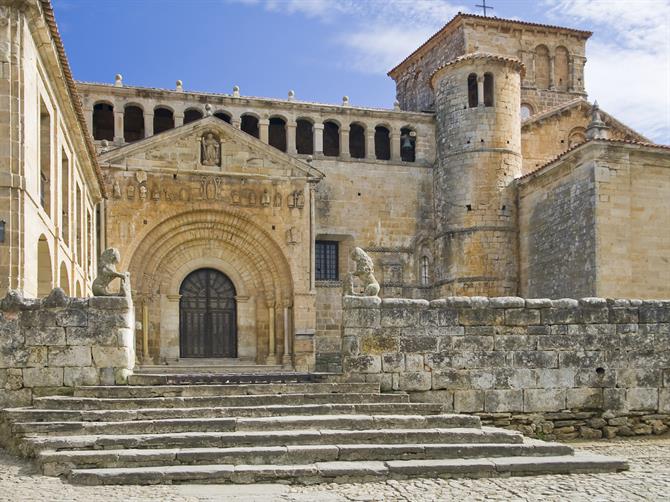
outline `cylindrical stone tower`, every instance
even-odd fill
[[[523,65],[517,60],[495,55],[476,53],[458,58],[446,64],[433,74],[431,81],[435,94],[437,128],[436,133],[438,158],[434,179],[436,225],[435,248],[435,294],[439,296],[459,295],[505,296],[517,294],[518,268],[516,196],[512,182],[522,171],[520,112],[520,87]]]

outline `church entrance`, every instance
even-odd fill
[[[179,290],[180,295],[179,327],[180,331],[180,358],[237,358],[236,292],[234,285],[226,275],[212,268],[202,268],[191,273],[184,279]]]

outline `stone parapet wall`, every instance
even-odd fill
[[[63,289],[56,288],[44,299],[25,299],[15,292],[10,292],[0,303],[0,408],[31,404],[33,396],[58,393],[67,394],[76,385],[109,385],[125,382],[135,364],[134,339],[134,312],[131,300],[124,297],[71,298],[64,295]]]
[[[487,422],[520,429],[527,433],[548,437],[593,437],[664,432],[670,424],[670,301],[615,300],[596,298],[548,300],[515,298],[454,297],[430,301],[422,300],[345,297],[343,301],[343,332],[342,347],[343,369],[351,381],[378,381],[386,391],[408,391],[416,401],[442,402],[455,412],[479,414]]]

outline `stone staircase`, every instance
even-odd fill
[[[567,445],[528,439],[516,432],[481,426],[478,417],[445,413],[441,404],[413,403],[405,393],[383,394],[377,384],[316,381],[314,374],[282,373],[255,376],[261,383],[248,381],[248,375],[143,373],[131,376],[128,386],[76,387],[72,396],[50,396],[35,398],[33,407],[2,410],[0,434],[9,439],[12,450],[35,460],[45,475],[64,477],[79,484],[237,483],[268,482],[301,483],[359,481],[414,477],[483,477],[559,473],[608,472],[628,469],[626,461],[576,452]]]

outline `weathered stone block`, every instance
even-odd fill
[[[56,319],[56,310],[30,310],[28,311],[22,311],[20,315],[20,323],[22,327],[52,327],[57,326]]]
[[[490,351],[494,349],[494,337],[490,336],[466,335],[464,336],[456,336],[451,338],[451,349],[457,351]]]
[[[6,390],[0,393],[0,408],[30,406],[32,402],[32,388],[21,388],[23,389],[11,390]]]
[[[381,372],[381,356],[365,355],[355,357],[349,357],[344,359],[344,370],[348,372],[373,373],[377,373]]]
[[[670,388],[660,388],[659,391],[659,406],[658,411],[662,413],[670,413]]]
[[[493,297],[489,299],[489,304],[490,308],[521,309],[525,308],[525,299],[518,297]]]
[[[657,368],[630,368],[626,369],[616,369],[616,382],[619,388],[641,388],[660,387],[662,384],[662,370]]]
[[[505,324],[513,326],[517,326],[538,325],[541,321],[541,311],[537,309],[517,308],[519,309],[505,309]]]
[[[484,412],[484,391],[480,390],[456,390],[454,393],[454,412],[461,413]]]
[[[485,406],[484,408],[487,413],[518,412],[523,411],[523,390],[487,390],[485,393]]]
[[[386,373],[400,372],[405,371],[405,355],[401,353],[391,353],[387,354],[382,354],[382,371]]]
[[[531,309],[543,309],[552,307],[552,300],[547,298],[538,298],[536,299],[525,299],[525,304],[526,308]]]
[[[575,386],[575,375],[577,370],[573,368],[549,369],[545,368],[536,370],[538,387],[543,388],[570,388]]]
[[[61,346],[66,344],[66,338],[65,329],[61,327],[43,327],[39,328],[29,328],[25,330],[25,346]]]
[[[357,356],[359,353],[359,338],[356,336],[344,336],[342,339],[342,356]]]
[[[92,309],[105,310],[130,310],[131,304],[128,299],[122,296],[94,296],[87,299],[88,304]],[[349,296],[344,298],[350,298]]]
[[[23,384],[23,374],[21,369],[17,368],[9,368],[7,369],[0,369],[0,390],[9,391],[13,391],[21,389],[24,385]]]
[[[579,409],[600,409],[603,404],[603,389],[597,388],[573,388],[571,389],[567,389],[567,408],[572,410]]]
[[[25,367],[40,367],[48,365],[48,347],[44,346],[33,346],[26,349],[27,355],[25,362]]]
[[[581,311],[576,305],[572,307],[559,308],[553,307],[549,309],[541,309],[541,322],[544,324],[575,324],[581,322]],[[560,301],[558,300],[554,302]]]
[[[550,351],[517,351],[512,353],[513,355],[513,366],[519,368],[558,368],[559,357],[558,352]]]
[[[639,319],[640,323],[670,323],[670,303],[663,301],[644,301],[639,307]]]
[[[482,325],[499,325],[504,323],[504,310],[499,309],[481,308],[465,308],[458,311],[459,323],[465,326]]]
[[[495,388],[500,389],[514,389],[537,388],[537,370],[522,368],[495,368],[493,371],[495,378]]]
[[[658,410],[659,400],[659,389],[655,388],[628,388],[626,391],[626,397],[628,404],[628,409],[633,410],[649,410],[654,411]]]
[[[64,347],[49,347],[48,358],[48,362],[49,366],[65,366],[82,367],[91,366],[92,362],[91,357],[91,348],[87,346],[68,346]]]
[[[444,412],[450,412],[454,410],[453,401],[454,401],[453,392],[444,390],[431,390],[429,391],[409,392],[410,402],[427,403],[436,403],[444,405]]]
[[[64,385],[70,387],[86,385],[98,385],[99,382],[98,371],[95,367],[64,367]]]
[[[131,362],[131,354],[129,348],[125,347],[103,347],[93,346],[92,349],[93,362],[95,366],[99,368],[106,367],[127,367]]]
[[[118,346],[134,348],[135,346],[135,333],[134,329],[130,328],[119,328],[117,331],[116,343]]]
[[[437,311],[438,326],[454,326],[458,325],[458,310],[454,308],[441,307]]]
[[[440,351],[426,354],[424,359],[427,366],[433,370],[449,369],[453,367],[453,354],[449,351]]]
[[[562,410],[566,408],[566,389],[524,389],[524,412],[550,412]]]
[[[568,351],[560,352],[559,361],[560,367],[591,368],[602,367],[606,365],[606,354],[602,351],[591,351],[575,350],[573,351]]]
[[[58,387],[63,385],[63,367],[41,367],[39,368],[25,368],[23,371],[23,382],[24,386],[29,388],[36,387]]]
[[[406,371],[411,372],[419,372],[425,370],[424,358],[423,354],[409,353],[405,355],[405,361]]]
[[[88,325],[88,318],[87,311],[82,309],[67,309],[61,311],[57,313],[56,317],[56,321],[58,326],[67,327],[82,327]]]
[[[441,389],[458,390],[467,390],[472,388],[470,376],[470,372],[466,370],[462,370],[445,369],[445,370],[432,372],[432,388],[436,390]]]
[[[628,410],[626,395],[626,389],[614,388],[603,388],[603,410],[609,410],[617,412]]]
[[[423,391],[431,389],[431,376],[430,372],[405,372],[399,374],[399,389],[406,391]]]
[[[611,368],[606,368],[598,367],[600,368],[580,369],[576,369],[575,380],[575,387],[606,388],[616,387],[616,370]]]
[[[380,322],[382,327],[415,327],[419,325],[418,318],[419,320],[418,310],[414,308],[388,306],[384,306],[381,310],[381,315]]]
[[[382,331],[373,335],[367,335],[360,338],[360,349],[363,354],[373,354],[378,355],[389,352],[397,352],[400,345],[397,338]]]
[[[462,352],[458,352],[453,355],[452,362],[454,368],[461,368],[465,369],[478,368],[494,368],[507,366],[509,364],[507,352],[485,351],[464,351]]]
[[[89,346],[97,344],[108,345],[116,345],[117,339],[117,335],[116,330],[99,331],[94,325],[87,327],[69,327],[65,328],[65,332],[67,345],[87,345]]]
[[[437,350],[437,344],[438,340],[436,337],[428,335],[419,335],[415,336],[403,336],[400,340],[400,350],[403,352],[418,352],[422,353],[429,352],[433,352]]]
[[[530,335],[496,335],[494,338],[494,350],[499,351],[533,351],[537,349],[538,341],[538,337]]]
[[[360,308],[358,309],[352,309],[344,310],[342,316],[342,321],[345,328],[349,327],[360,328],[358,327],[367,328],[378,328],[380,325],[380,309],[366,309]]]

